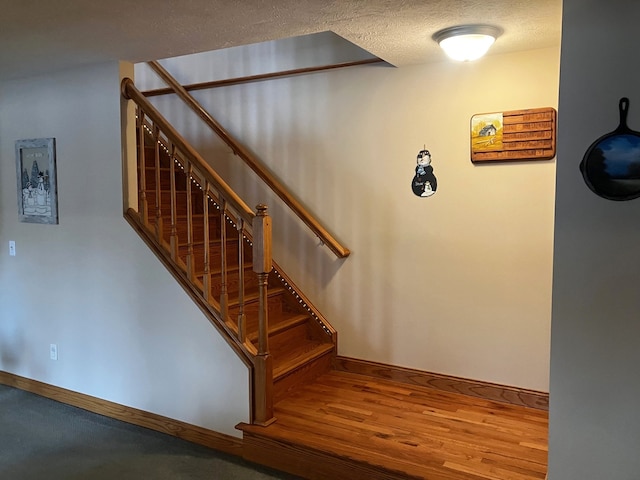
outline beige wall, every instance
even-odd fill
[[[276,243],[274,257],[339,331],[339,354],[397,365],[540,390],[548,389],[555,161],[512,163],[474,166],[469,160],[469,121],[472,114],[558,105],[559,49],[553,48],[485,58],[477,63],[447,63],[397,68],[379,66],[354,68],[195,93],[215,117],[261,158],[354,253],[342,262],[325,249],[254,180],[173,97],[155,98],[156,103],[212,162],[213,166],[253,204],[263,201],[272,206]],[[223,64],[236,65],[225,51],[223,59],[214,52],[203,58],[183,58],[163,62],[186,83],[193,81],[186,73],[194,71],[194,78],[217,74]],[[410,188],[418,152],[425,144],[431,152],[439,191],[426,200],[413,195]],[[245,47],[237,49],[240,65],[269,69],[278,50],[266,52]],[[155,86],[157,81],[140,66],[135,73],[140,86]]]
[[[348,260],[338,261],[267,195],[226,158],[218,166],[253,203],[264,200],[271,204],[277,229],[276,257],[340,331],[340,354],[543,390],[547,387],[550,276],[554,161],[474,167],[468,160],[468,121],[473,113],[556,105],[557,50],[551,49],[486,59],[476,64],[444,64],[397,69],[385,67],[358,68],[233,88],[210,99],[226,126],[246,134],[246,140],[354,252]],[[0,256],[0,369],[23,376],[235,435],[234,425],[248,417],[248,386],[246,369],[122,218],[121,130],[119,96],[120,65],[112,63],[0,84],[0,245],[7,249]],[[57,137],[60,225],[53,226],[18,223],[16,209],[14,143],[18,138]],[[432,152],[440,189],[429,199],[416,198],[410,191],[417,151],[425,144]],[[58,344],[59,361],[49,361],[49,343]],[[16,241],[17,257],[8,257],[8,240]],[[190,134],[203,145],[204,134],[195,127]],[[220,149],[208,143],[206,150]]]
[[[119,90],[120,66],[115,62],[86,68],[0,84],[0,282],[0,369],[5,371],[234,435],[237,422],[248,420],[248,375],[245,367],[122,217],[122,157]],[[20,138],[56,137],[58,159],[59,225],[20,224],[17,213],[14,142]],[[57,343],[59,360],[49,360],[49,343]],[[15,240],[17,256],[8,256],[8,240]]]

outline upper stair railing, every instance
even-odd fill
[[[131,79],[125,77],[121,84],[122,95],[137,104],[138,176],[138,211],[129,208],[125,216],[142,235],[166,264],[173,266],[171,271],[203,309],[207,311],[212,322],[251,370],[253,399],[251,413],[252,423],[266,425],[273,421],[273,362],[269,352],[268,327],[267,278],[272,269],[271,246],[271,226],[266,206],[258,205],[256,214],[241,199],[164,118],[136,87]],[[257,275],[258,315],[258,337],[257,346],[247,338],[247,326],[244,312],[245,298],[245,247],[252,242],[252,269]],[[234,318],[229,313],[229,287],[232,283],[238,290],[233,300]],[[239,277],[232,281],[229,277],[231,269],[228,265],[235,255],[238,268],[232,273]],[[147,149],[153,150],[149,155],[155,165],[146,165]],[[165,159],[168,164],[161,166],[161,148]],[[213,274],[219,289],[212,289]],[[171,225],[163,225],[163,220],[168,218]],[[234,233],[235,238],[227,238],[228,232]],[[178,179],[181,183],[179,192],[176,183]],[[186,222],[178,223],[178,216]],[[197,242],[199,247],[198,253],[194,246]],[[215,299],[212,291],[218,292]],[[186,223],[186,233],[182,225]]]
[[[195,100],[191,94],[156,61],[148,62],[151,67],[171,88],[233,151],[235,155],[239,156],[282,200],[318,237],[338,258],[346,258],[350,253],[349,249],[344,246],[336,239],[320,223],[268,170],[261,162],[257,159],[238,141],[228,132]]]

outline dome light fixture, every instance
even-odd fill
[[[483,56],[495,41],[503,32],[499,27],[488,25],[464,25],[446,28],[435,33],[432,37],[440,46],[450,58],[460,61],[470,61],[475,60]]]

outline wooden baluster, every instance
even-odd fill
[[[177,222],[176,188],[175,177],[175,167],[176,147],[172,142],[170,153],[170,185],[171,207],[171,222],[170,245],[170,252],[172,260],[176,261],[178,254]]]
[[[244,309],[245,284],[244,259],[244,250],[243,246],[244,238],[243,234],[244,230],[244,220],[240,216],[237,221],[238,241],[238,251],[239,278],[238,282],[239,286],[238,300],[239,298],[238,328],[238,338],[240,342],[244,343],[246,339],[246,319]]]
[[[186,176],[187,174],[186,185],[186,197],[187,219],[187,254],[186,258],[187,276],[189,280],[193,281],[195,273],[194,263],[193,240],[193,223],[192,200],[192,180],[193,168],[191,162],[187,161]]]
[[[210,186],[208,181],[204,181],[203,198],[203,214],[204,236],[204,262],[203,285],[203,293],[205,301],[209,303],[211,292],[210,256],[209,220],[209,196],[208,194]]]
[[[227,239],[226,230],[226,218],[227,200],[222,199],[220,207],[220,235],[221,249],[220,247],[221,255],[221,280],[220,303],[221,315],[224,322],[228,321],[228,295],[227,282],[228,278],[227,273],[227,247],[226,243]]]
[[[260,203],[257,207],[257,212],[253,222],[253,269],[258,277],[259,299],[259,310],[258,327],[259,331],[258,354],[255,359],[254,386],[255,397],[254,414],[254,424],[267,425],[276,420],[273,416],[273,361],[269,353],[268,338],[268,293],[267,289],[268,275],[272,268],[271,241],[271,219],[267,213],[267,206]]]
[[[138,122],[137,126],[138,140],[139,177],[138,180],[138,206],[139,214],[144,225],[148,225],[146,192],[146,173],[145,150],[145,139],[144,116],[142,109],[138,108]]]
[[[157,240],[161,245],[163,232],[163,226],[161,208],[161,186],[160,163],[160,143],[159,138],[160,132],[158,126],[154,125],[153,131],[154,149],[155,181],[155,202],[156,206],[155,217],[155,231]]]

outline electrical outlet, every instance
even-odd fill
[[[53,360],[58,360],[58,349],[56,344],[50,344],[50,359]]]
[[[15,241],[9,241],[9,255],[12,256],[16,256],[16,250]]]

